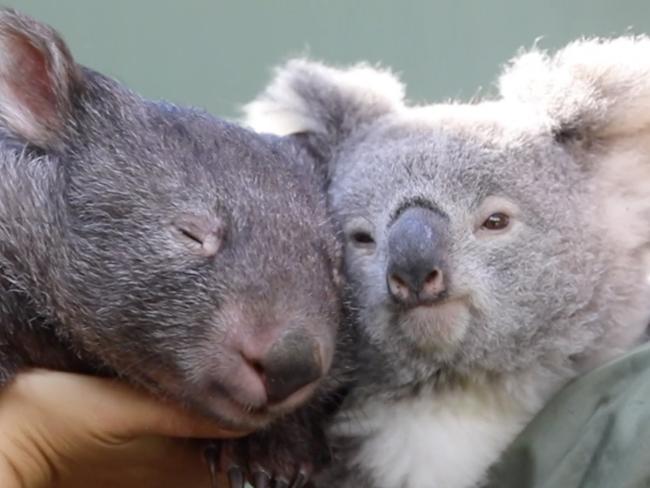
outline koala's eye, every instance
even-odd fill
[[[506,214],[502,212],[497,212],[492,214],[483,222],[482,227],[484,229],[492,231],[498,231],[507,228],[510,222],[510,217]]]
[[[363,217],[357,217],[352,219],[344,225],[344,231],[348,245],[352,247],[366,252],[370,252],[374,250],[376,246],[375,238],[372,231],[374,227],[370,221]]]
[[[353,241],[357,244],[362,245],[373,245],[375,242],[372,236],[367,232],[362,231],[358,231],[353,233],[351,237]]]
[[[348,239],[350,243],[353,247],[366,252],[370,252],[374,250],[376,246],[374,238],[370,232],[363,230],[354,230],[348,234]]]

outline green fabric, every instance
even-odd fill
[[[650,344],[644,346],[583,376],[567,385],[535,418],[509,448],[499,464],[492,471],[488,488],[617,488],[650,487]]]

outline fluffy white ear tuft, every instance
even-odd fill
[[[33,144],[44,147],[56,145],[57,137],[62,129],[70,109],[71,90],[80,78],[80,73],[66,46],[54,30],[47,26],[10,9],[0,9],[0,123],[8,132]]]
[[[650,127],[650,39],[646,36],[628,36],[611,39],[585,39],[573,42],[552,56],[535,49],[516,58],[509,64],[498,82],[503,99],[534,105],[548,117],[552,129],[558,134],[576,134],[589,137],[603,138],[629,135]]]
[[[302,59],[294,59],[276,70],[274,79],[258,98],[244,107],[245,122],[257,131],[283,135],[306,132],[325,135],[327,139],[334,141],[382,115],[403,107],[404,86],[390,71],[376,69],[362,63],[346,69],[337,69],[315,62]]]

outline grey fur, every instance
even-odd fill
[[[417,107],[407,105],[398,81],[388,73],[366,67],[338,69],[299,59],[279,69],[273,82],[246,110],[247,122],[254,127],[284,134],[299,133],[306,148],[328,168],[330,203],[344,231],[346,267],[359,309],[361,335],[359,385],[350,393],[333,429],[332,440],[338,450],[338,462],[318,486],[404,488],[465,488],[479,484],[491,462],[550,396],[569,379],[644,341],[650,312],[650,70],[650,38],[577,41],[553,56],[536,50],[514,59],[500,80],[500,94],[495,99],[469,104],[456,103]],[[445,256],[448,300],[431,308],[405,309],[396,306],[386,287],[389,230],[401,211],[412,206],[434,209],[448,222],[438,253]],[[488,231],[481,225],[494,211],[510,214],[511,224],[505,232]],[[354,241],[359,232],[371,234],[375,244]],[[420,423],[410,426],[407,412],[418,412]]]

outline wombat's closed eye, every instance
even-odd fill
[[[224,241],[226,237],[226,225],[221,219],[211,216],[204,216],[192,214],[183,214],[174,219],[172,226],[173,230],[182,238],[180,240],[192,251],[203,256],[208,257],[215,256],[224,245]]]

